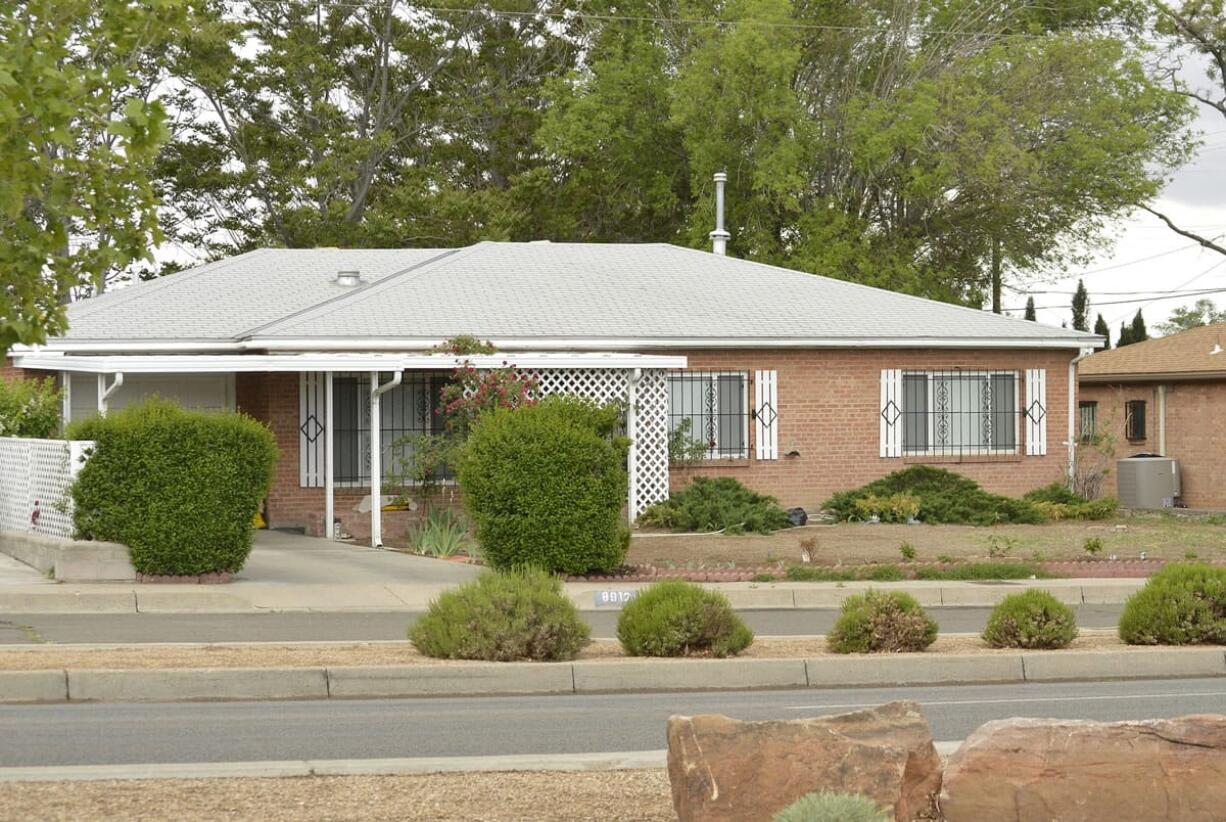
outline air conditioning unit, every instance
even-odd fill
[[[1117,494],[1122,506],[1132,509],[1156,509],[1182,506],[1179,466],[1177,459],[1155,455],[1142,454],[1119,460],[1117,466]]]

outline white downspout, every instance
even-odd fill
[[[334,383],[333,378],[334,372],[328,371],[325,375],[325,421],[324,432],[325,500],[324,535],[326,539],[332,540],[336,539],[335,516],[334,439]]]
[[[633,526],[635,521],[638,501],[637,478],[637,459],[638,453],[637,430],[637,404],[638,386],[642,376],[642,369],[636,368],[631,371],[628,379],[626,427],[627,436],[630,441],[627,457],[628,495],[628,525]]]
[[[1071,488],[1075,477],[1076,467],[1076,454],[1078,441],[1077,430],[1078,409],[1077,400],[1077,365],[1080,361],[1094,352],[1092,348],[1082,348],[1077,356],[1070,361],[1068,372],[1068,437],[1067,441],[1068,453],[1067,479]]]
[[[1167,410],[1167,386],[1164,384],[1159,384],[1157,388],[1158,424],[1158,453],[1162,456],[1166,456],[1167,436],[1167,428],[1166,424]]]
[[[99,415],[106,415],[108,408],[108,404],[111,397],[124,383],[124,372],[114,372],[113,381],[109,387],[106,384],[106,375],[102,373],[98,374],[97,382],[98,388],[97,408]]]
[[[371,382],[371,457],[370,461],[371,481],[371,543],[373,548],[382,548],[381,527],[381,426],[380,399],[381,395],[401,384],[404,371],[395,371],[390,383],[379,385],[379,372],[373,370],[370,374]]]
[[[63,432],[71,421],[71,395],[72,373],[65,371],[60,373],[62,383],[61,400],[61,432]]]

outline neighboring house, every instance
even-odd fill
[[[631,512],[636,513],[694,474],[729,475],[788,504],[814,508],[829,495],[913,463],[941,464],[974,478],[993,491],[1017,494],[1064,477],[1072,446],[1076,358],[1102,342],[1099,337],[729,257],[662,244],[482,243],[454,250],[258,250],[90,299],[69,307],[70,331],[39,349],[14,349],[15,366],[59,373],[66,386],[65,414],[73,419],[156,392],[200,408],[238,408],[269,424],[283,453],[267,506],[269,523],[321,533],[332,515],[355,535],[380,540],[380,518],[362,513],[393,456],[390,443],[401,435],[435,427],[434,399],[456,360],[427,352],[448,337],[468,333],[493,342],[503,354],[473,360],[481,368],[507,363],[540,376],[544,389],[630,402]],[[702,444],[699,463],[669,466],[668,433],[681,427]]]
[[[1215,324],[1098,353],[1081,361],[1079,410],[1083,437],[1098,432],[1110,435],[1117,459],[1143,453],[1173,457],[1179,461],[1183,503],[1192,508],[1226,508],[1226,324]]]

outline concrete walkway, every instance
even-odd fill
[[[323,585],[378,585],[395,584],[454,585],[477,576],[480,569],[460,562],[447,561],[275,531],[258,531],[249,561],[232,584]]]
[[[37,570],[5,554],[0,553],[0,586],[21,585],[37,585],[41,584],[54,585],[55,583]]]

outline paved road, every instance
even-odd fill
[[[0,644],[57,643],[102,643],[380,640],[404,640],[408,624],[419,615],[411,613],[298,613],[236,614],[39,614],[0,616]],[[805,635],[827,632],[839,612],[835,610],[753,610],[741,612],[758,635]],[[978,632],[984,627],[990,608],[928,608],[944,632]],[[1117,624],[1121,605],[1082,606],[1078,610],[1078,624],[1087,628],[1111,628]],[[614,637],[617,612],[584,612],[596,637]]]
[[[989,719],[1016,716],[1079,718],[1108,720],[1226,711],[1226,678],[1119,682],[704,693],[346,701],[143,704],[78,704],[0,707],[0,767],[22,766],[452,756],[507,754],[605,752],[663,749],[665,721],[673,713],[717,712],[745,719],[788,718],[840,712],[904,697],[921,701],[937,740],[958,740]]]

